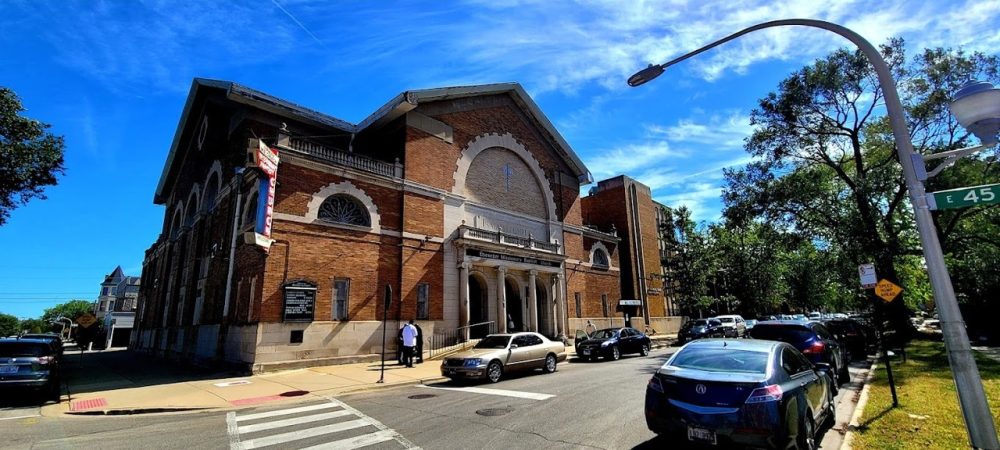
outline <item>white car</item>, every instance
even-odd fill
[[[739,315],[722,315],[713,317],[722,323],[722,328],[726,337],[742,337],[746,335],[746,323],[743,317]]]

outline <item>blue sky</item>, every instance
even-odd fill
[[[94,300],[104,275],[120,264],[129,275],[140,275],[143,252],[156,239],[164,212],[151,199],[188,90],[194,76],[231,80],[355,123],[400,92],[411,89],[511,81],[521,82],[598,179],[624,173],[652,186],[655,199],[672,206],[687,205],[700,221],[718,218],[722,168],[748,162],[740,144],[751,131],[747,117],[757,101],[793,70],[848,43],[832,34],[804,28],[773,29],[750,35],[677,66],[647,86],[627,88],[625,78],[648,63],[665,61],[749,25],[778,18],[818,18],[848,26],[877,45],[892,36],[904,36],[910,49],[942,45],[996,53],[1000,46],[1000,1],[688,1],[574,2],[513,0],[401,2],[281,0],[205,1],[29,1],[4,1],[0,8],[0,63],[5,68],[0,84],[16,90],[32,118],[52,124],[52,132],[66,137],[66,175],[40,199],[16,210],[0,233],[0,312],[33,318],[51,305],[74,298]]]

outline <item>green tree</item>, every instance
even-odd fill
[[[0,337],[4,337],[13,335],[17,334],[20,330],[18,329],[19,321],[17,317],[8,314],[0,313]]]
[[[47,322],[53,321],[60,317],[65,317],[75,321],[79,317],[92,311],[93,305],[90,301],[84,300],[72,300],[58,305],[51,308],[45,309],[44,313],[41,318],[42,321]]]
[[[883,93],[868,60],[858,51],[839,50],[790,75],[779,84],[778,90],[760,100],[750,119],[756,130],[744,146],[756,161],[741,169],[726,172],[725,217],[738,220],[759,220],[780,225],[836,249],[840,268],[874,261],[880,277],[905,284],[899,267],[900,259],[920,255],[900,166],[897,162],[893,137],[882,107]],[[946,110],[950,96],[964,79],[997,77],[997,57],[941,49],[926,51],[907,64],[902,40],[892,40],[880,48],[894,75],[905,107],[915,151],[929,153],[965,146],[968,137]],[[898,330],[910,328],[904,300],[889,303],[890,320]],[[849,279],[841,280],[845,286],[853,285]]]
[[[691,218],[690,211],[683,207],[675,208],[664,207],[663,212],[667,219],[659,231],[666,241],[666,264],[670,278],[668,282],[678,306],[683,314],[700,317],[714,309],[718,299],[709,294],[709,278],[718,266],[710,241],[710,235],[704,228],[700,228]]]
[[[33,197],[45,199],[43,191],[44,187],[57,184],[57,176],[64,172],[63,164],[64,142],[62,136],[55,136],[46,131],[50,125],[21,116],[24,109],[17,95],[10,88],[0,87],[0,155],[4,155],[0,160],[0,227],[4,224],[13,209],[28,202]]]

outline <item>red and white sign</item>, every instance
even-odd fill
[[[255,164],[263,171],[267,178],[261,180],[258,198],[258,218],[255,232],[269,239],[271,235],[273,213],[276,187],[276,178],[279,159],[277,150],[269,148],[262,140],[258,140],[258,147],[254,154]],[[265,251],[269,248],[265,247]]]

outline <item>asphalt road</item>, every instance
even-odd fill
[[[556,373],[515,376],[496,384],[441,384],[380,389],[327,400],[311,400],[300,403],[263,406],[235,411],[102,417],[37,417],[37,407],[22,405],[0,406],[0,448],[35,449],[92,448],[119,449],[144,447],[172,449],[231,448],[235,446],[281,448],[348,448],[352,445],[367,444],[369,449],[463,449],[490,448],[521,449],[568,449],[589,448],[612,449],[678,448],[678,442],[665,442],[646,429],[643,414],[643,398],[647,379],[677,348],[656,349],[649,357],[625,356],[619,361],[586,363],[574,361],[560,364]],[[853,392],[845,386],[838,397],[838,423],[846,423],[851,413]],[[826,433],[823,448],[839,448],[840,436],[836,429]],[[861,377],[861,369],[852,369],[853,378]]]

